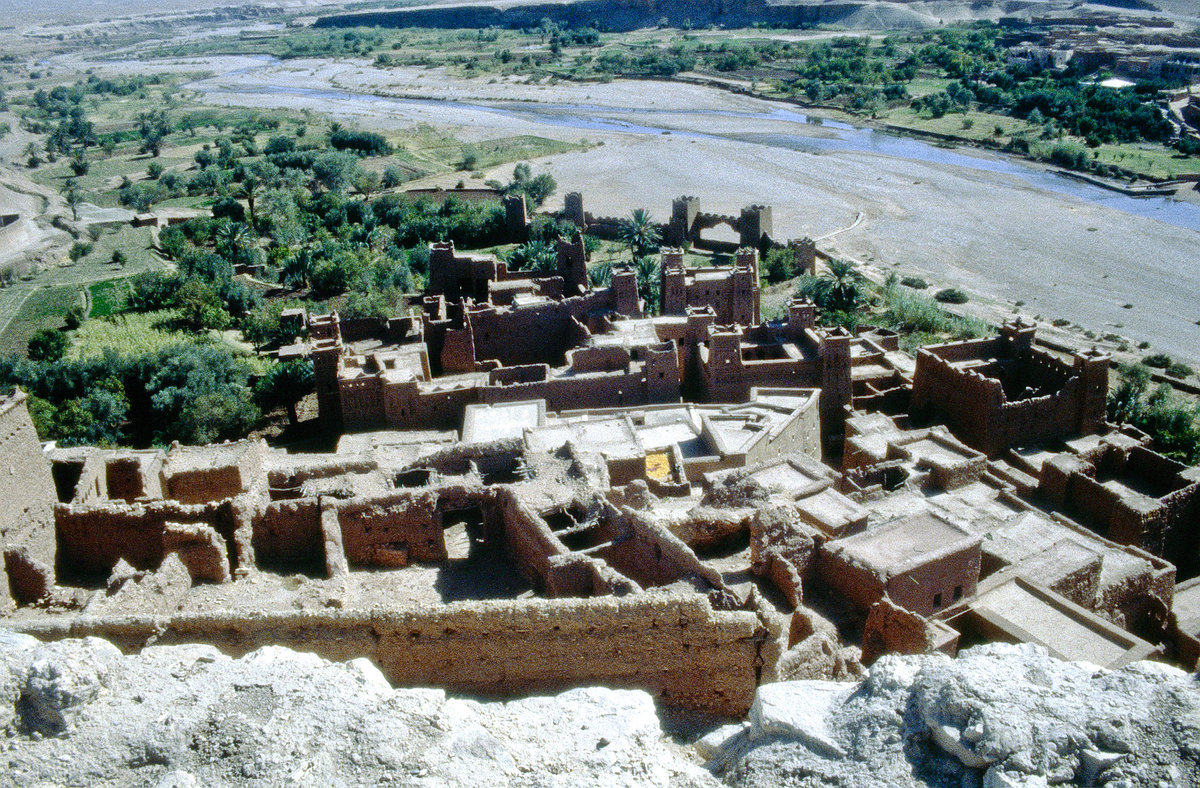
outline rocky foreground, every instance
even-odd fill
[[[933,656],[881,658],[861,684],[808,681],[764,685],[748,721],[719,727],[689,746],[665,737],[650,696],[642,692],[590,688],[502,703],[481,703],[450,698],[438,690],[396,689],[365,659],[338,664],[281,648],[265,648],[235,661],[206,646],[153,647],[128,657],[98,638],[43,644],[25,636],[0,631],[0,785],[358,785],[387,783],[416,786],[811,786],[1041,786],[1061,784],[1119,786],[1200,786],[1200,681],[1180,671],[1148,662],[1113,671],[1053,660],[1034,647],[990,646],[967,650],[956,660]]]

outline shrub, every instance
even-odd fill
[[[92,243],[76,241],[72,245],[69,250],[69,257],[72,262],[76,262],[91,253],[94,247]]]
[[[1146,356],[1143,360],[1143,364],[1152,367],[1165,369],[1172,363],[1172,359],[1168,355],[1161,353],[1157,353]]]
[[[61,331],[44,327],[35,333],[28,342],[28,355],[31,360],[53,362],[62,359],[70,345],[69,337]]]
[[[142,272],[131,278],[126,302],[129,309],[136,311],[155,311],[168,308],[173,305],[181,281],[178,273],[156,270]]]
[[[916,276],[906,276],[900,279],[900,283],[905,286],[913,289],[922,290],[926,289],[928,285],[927,281],[920,277]]]
[[[1165,369],[1165,373],[1169,376],[1182,379],[1192,376],[1194,370],[1189,366],[1182,363],[1172,361]]]
[[[791,253],[784,249],[770,249],[763,262],[763,278],[769,283],[773,284],[785,281],[793,276],[793,259]]]
[[[390,153],[392,149],[386,138],[379,134],[345,129],[338,129],[330,134],[330,144],[334,149],[351,151],[363,156],[374,155],[385,155]]]
[[[966,293],[956,288],[946,288],[938,291],[935,295],[936,300],[943,303],[958,304],[967,303],[969,299]]]

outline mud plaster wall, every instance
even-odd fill
[[[169,501],[158,501],[147,504],[124,504],[112,502],[56,506],[57,566],[60,573],[96,582],[106,579],[118,560],[123,559],[137,570],[156,570],[166,556],[163,539],[166,522],[201,523],[214,527],[230,544],[230,564],[235,567],[239,564],[233,542],[237,521],[231,501],[207,505],[190,505]]]
[[[884,654],[923,654],[931,651],[937,639],[937,633],[929,620],[917,614],[902,608],[885,598],[870,608],[864,628],[862,662],[867,666]]]
[[[910,407],[914,414],[925,416],[936,413],[944,417],[948,425],[963,442],[993,457],[1016,445],[1034,445],[1073,434],[1086,424],[1087,399],[1082,379],[1072,368],[1036,352],[1024,353],[1018,361],[1007,362],[1021,365],[1017,373],[1021,380],[1057,389],[1049,394],[1010,401],[1000,380],[976,372],[955,368],[951,362],[971,359],[1003,350],[1000,340],[981,340],[927,348],[919,352]]]
[[[448,559],[440,514],[437,510],[437,496],[431,491],[397,493],[371,498],[332,502],[342,531],[342,542],[346,558],[352,566],[404,566],[410,561],[440,562]]]
[[[156,645],[207,642],[236,657],[267,645],[280,645],[340,661],[363,657],[371,660],[398,686],[436,686],[452,691],[494,696],[510,696],[587,685],[639,688],[655,693],[667,704],[741,718],[750,708],[760,671],[770,673],[778,659],[778,632],[772,632],[754,611],[713,611],[703,597],[635,594],[630,597],[462,603],[391,611],[241,613],[233,612],[105,619],[66,618],[18,625],[19,630],[47,639],[94,635],[109,639],[125,650],[139,649],[153,638]]]
[[[252,542],[257,563],[264,567],[278,567],[307,566],[315,569],[324,565],[324,547],[320,522],[320,503],[318,499],[310,498],[276,502],[267,506],[264,516],[254,522]]]
[[[30,557],[48,566],[53,566],[55,553],[54,511],[57,496],[49,461],[43,452],[25,405],[25,395],[19,392],[0,404],[0,496],[5,505],[0,508],[0,548],[19,545],[26,548]],[[9,606],[8,579],[0,565],[0,611]]]
[[[644,586],[664,585],[691,576],[701,577],[716,589],[724,587],[720,573],[705,565],[686,544],[665,529],[660,528],[630,510],[612,520],[609,530],[621,534],[621,538],[615,539],[612,545],[597,554],[613,568]]]
[[[614,307],[614,299],[611,290],[600,290],[585,295],[519,309],[485,310],[471,313],[469,318],[473,334],[476,360],[496,359],[506,366],[541,363],[563,365],[566,350],[570,347],[574,330],[572,318],[583,321],[590,312],[606,311]]]
[[[566,556],[569,552],[554,535],[544,519],[520,502],[517,496],[508,490],[501,490],[497,497],[498,512],[504,523],[504,537],[508,553],[521,572],[534,583],[550,590],[573,587],[567,580],[566,576],[555,576],[551,581],[551,574],[555,572],[553,557]]]

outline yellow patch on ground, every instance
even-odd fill
[[[660,451],[647,454],[646,461],[646,472],[648,477],[661,481],[670,481],[672,474],[671,463],[669,455],[664,451]]]

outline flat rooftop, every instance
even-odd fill
[[[907,570],[921,561],[966,548],[981,539],[929,510],[878,526],[830,544],[830,549],[857,563],[875,569],[887,577]]]
[[[1151,645],[1046,589],[1019,577],[1014,577],[977,594],[969,604],[971,610],[1016,640],[1045,646],[1052,655],[1065,660],[1090,662],[1105,667],[1117,667],[1148,656],[1155,651]]]
[[[526,429],[534,429],[545,425],[545,400],[530,400],[517,402],[494,404],[471,404],[465,408],[462,435],[462,441],[469,444],[482,443],[511,438],[523,438]]]

